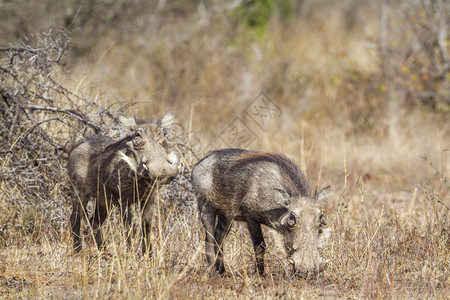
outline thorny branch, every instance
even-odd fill
[[[37,37],[35,46],[24,43],[18,47],[0,47],[0,180],[7,180],[11,186],[20,189],[24,197],[35,204],[46,205],[54,196],[52,192],[59,183],[67,181],[65,171],[66,159],[72,143],[84,136],[94,133],[100,133],[113,136],[121,133],[117,121],[120,114],[135,103],[113,103],[107,107],[100,107],[96,102],[97,98],[89,99],[79,93],[75,93],[58,82],[59,78],[53,74],[62,74],[63,56],[70,39],[67,31],[61,31],[58,35],[46,34],[42,37]],[[187,167],[163,192],[162,198],[170,203],[176,203],[181,210],[190,211],[193,207],[193,195],[189,192],[191,188],[189,179],[190,173]],[[193,150],[184,143],[180,140],[174,140],[181,153]],[[181,125],[176,135],[185,136]]]
[[[430,161],[427,157],[420,155],[418,156],[423,159],[426,163],[427,162],[429,166],[433,168],[438,176],[442,179],[448,189],[450,190],[450,184],[446,177],[442,174],[440,170],[434,165],[432,161]],[[424,193],[428,196],[430,197],[438,203],[440,204],[448,210],[450,211],[450,208],[437,197],[433,194],[427,191],[421,187],[419,186],[418,188]]]
[[[436,202],[440,204],[448,210],[450,211],[450,208],[445,204],[437,197],[433,194],[429,192],[422,188],[423,187],[418,186],[419,189],[426,195],[430,197],[436,201]]]
[[[437,175],[441,178],[447,187],[449,190],[450,188],[450,184],[446,177],[442,174],[439,170],[427,157],[420,155],[419,156],[419,157],[426,161],[435,171]]]
[[[0,167],[0,180],[6,180],[31,198],[44,199],[51,199],[54,186],[65,181],[65,161],[71,144],[85,135],[96,133],[103,133],[107,134],[116,133],[118,127],[115,121],[123,110],[124,105],[120,105],[114,110],[107,110],[95,103],[95,99],[90,99],[79,93],[74,93],[60,83],[64,62],[64,56],[70,41],[70,33],[66,30],[61,30],[55,33],[51,31],[23,42],[18,46],[0,47],[0,151],[2,155]]]

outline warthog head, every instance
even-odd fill
[[[288,207],[288,212],[281,217],[279,231],[281,235],[277,237],[277,242],[281,249],[285,250],[289,262],[294,275],[298,275],[304,277],[317,274],[324,269],[326,263],[320,255],[320,250],[327,242],[331,233],[331,229],[326,227],[326,221],[319,206],[322,203],[326,201],[328,194],[329,186],[317,192],[313,197],[292,197],[282,190],[279,191],[280,196],[286,198],[286,202],[292,203]]]
[[[124,128],[129,134],[129,141],[126,143],[131,154],[120,152],[121,159],[127,163],[133,171],[135,171],[139,177],[146,177],[152,180],[158,179],[163,183],[167,182],[177,175],[179,158],[177,154],[172,149],[175,144],[172,140],[174,135],[171,129],[174,119],[171,113],[167,113],[157,120],[140,120],[136,121],[133,117],[121,117],[120,120]]]

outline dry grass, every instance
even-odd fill
[[[332,184],[332,192],[324,211],[334,233],[324,255],[331,260],[328,268],[315,280],[296,279],[289,281],[282,277],[283,257],[269,239],[269,252],[266,256],[268,276],[261,278],[255,274],[252,246],[244,224],[235,224],[226,242],[225,264],[231,276],[220,278],[207,271],[203,250],[203,233],[195,210],[182,212],[160,200],[160,212],[152,230],[153,256],[141,256],[137,250],[137,239],[128,250],[123,228],[113,213],[104,230],[107,250],[97,252],[86,227],[84,251],[76,255],[72,252],[68,217],[70,209],[66,190],[67,178],[54,185],[47,203],[41,201],[36,205],[17,187],[4,180],[0,181],[0,298],[120,298],[179,298],[288,298],[428,298],[447,299],[450,294],[450,151],[450,127],[447,115],[436,114],[421,105],[410,106],[404,103],[393,113],[383,83],[376,50],[366,45],[375,42],[379,35],[377,6],[363,4],[364,17],[355,17],[356,25],[350,26],[346,17],[347,7],[308,6],[308,18],[296,19],[286,24],[274,18],[268,27],[269,33],[263,40],[248,36],[248,32],[222,15],[220,4],[215,4],[215,10],[199,9],[182,16],[162,11],[161,16],[153,12],[146,27],[136,18],[125,35],[115,27],[92,47],[87,55],[78,56],[66,67],[71,74],[59,76],[69,90],[79,92],[105,106],[118,102],[139,102],[129,112],[142,116],[172,110],[190,135],[191,144],[198,153],[209,144],[220,145],[217,137],[235,117],[241,117],[257,136],[249,148],[281,152],[293,158],[306,173],[312,188]],[[262,130],[242,112],[263,89],[282,111]],[[6,157],[0,157],[1,173],[5,172],[8,162]],[[79,48],[85,36],[80,32],[73,39]],[[188,157],[187,165],[194,163],[196,157]]]

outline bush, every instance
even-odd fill
[[[0,176],[2,192],[8,195],[10,210],[17,206],[23,212],[31,208],[31,212],[18,214],[24,223],[50,221],[53,225],[65,223],[67,219],[63,214],[63,208],[67,207],[68,189],[65,168],[67,156],[71,145],[75,140],[89,133],[110,133],[115,130],[114,121],[124,107],[120,107],[115,111],[102,109],[93,99],[88,99],[64,87],[60,82],[65,53],[70,40],[69,32],[62,30],[55,34],[51,32],[35,37],[33,41],[23,42],[20,46],[0,48],[2,55],[0,62],[0,154]],[[5,223],[1,224],[3,233],[6,227],[14,227],[10,222],[21,222],[17,219],[8,219],[12,214],[4,219]],[[32,211],[42,211],[43,213],[31,218]],[[34,224],[24,226],[33,232]]]

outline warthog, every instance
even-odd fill
[[[167,113],[159,119],[154,119],[146,121],[136,120],[132,117],[121,117],[120,119],[123,130],[127,131],[127,136],[117,141],[104,135],[94,135],[86,138],[75,144],[69,153],[68,172],[72,187],[72,203],[73,209],[70,218],[73,236],[73,245],[76,252],[81,251],[80,227],[82,218],[86,211],[86,206],[90,199],[95,199],[94,212],[90,220],[91,225],[95,235],[95,239],[98,249],[102,244],[102,236],[99,228],[105,220],[112,206],[119,206],[124,223],[128,225],[131,221],[130,205],[139,202],[143,216],[142,233],[145,238],[150,227],[153,210],[154,185],[158,179],[162,183],[168,183],[178,173],[178,155],[170,149],[174,145],[167,137],[172,134],[170,129],[175,121],[171,113]],[[147,248],[143,240],[143,252]]]
[[[229,230],[232,220],[246,221],[251,237],[256,255],[257,268],[260,275],[264,275],[264,262],[263,257],[266,247],[261,228],[262,223],[278,232],[279,242],[286,253],[288,260],[293,267],[294,274],[305,276],[309,274],[315,274],[324,267],[324,263],[319,254],[319,250],[328,238],[330,233],[329,229],[325,228],[326,222],[322,212],[318,207],[328,196],[329,186],[317,192],[312,196],[305,177],[294,163],[284,155],[248,151],[239,149],[225,149],[213,151],[195,165],[192,171],[192,182],[198,203],[202,224],[206,232],[205,236],[207,261],[220,274],[224,273],[223,254],[223,241]]]

